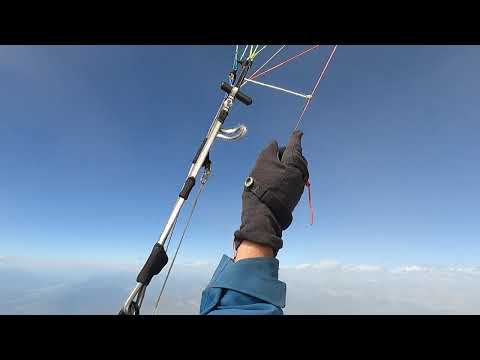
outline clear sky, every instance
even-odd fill
[[[198,147],[223,96],[218,86],[230,69],[234,46],[1,46],[0,51],[0,255],[11,256],[74,258],[143,263],[162,229]],[[305,195],[294,214],[294,224],[284,233],[285,246],[280,255],[281,264],[293,265],[331,259],[345,263],[397,266],[408,264],[476,265],[480,263],[480,173],[479,46],[340,46],[302,124],[304,154],[309,162],[316,218],[311,227]],[[199,205],[178,260],[217,262],[223,253],[230,254],[232,235],[239,225],[242,184],[261,149],[274,139],[285,144],[300,112],[303,99],[249,84],[244,89],[255,101],[249,108],[237,102],[226,125],[246,124],[250,132],[242,141],[234,143],[217,142],[212,150],[213,174]],[[304,93],[312,88],[331,47],[325,46],[263,77],[264,81]],[[288,46],[281,60],[306,46]],[[268,48],[258,58],[264,61],[277,47]],[[189,210],[185,207],[181,221]]]

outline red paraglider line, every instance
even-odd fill
[[[266,70],[265,70],[258,74],[255,73],[248,79],[253,80],[277,68],[284,65],[289,62],[305,54],[314,49],[319,47],[321,45],[316,45],[306,49],[299,53],[293,56],[274,66]]]
[[[295,129],[297,129],[309,105],[311,100],[317,89],[319,85],[321,80],[322,80],[327,69],[334,55],[338,45],[335,45],[319,77],[311,94],[311,96],[307,101],[304,107],[296,126]]]
[[[305,184],[308,190],[308,202],[310,213],[310,225],[313,225],[314,219],[314,211],[312,199],[311,194],[311,184],[309,180],[310,179],[307,179]]]

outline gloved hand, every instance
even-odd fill
[[[303,193],[305,184],[309,177],[308,163],[302,154],[301,140],[304,133],[297,130],[291,135],[288,145],[279,149],[277,141],[273,142],[261,152],[250,175],[246,180],[242,198],[241,228],[235,232],[235,250],[239,246],[242,240],[246,240],[257,243],[272,246],[275,256],[283,246],[282,231],[287,229],[292,221],[292,213]]]

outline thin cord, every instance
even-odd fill
[[[259,55],[268,45],[264,45],[262,48],[255,53],[255,57]]]
[[[251,58],[253,54],[253,46],[255,45],[250,45],[249,56],[247,59],[247,60],[251,59]]]
[[[160,292],[155,304],[154,312],[152,313],[156,314],[159,303],[162,295],[166,286],[170,273],[172,269],[182,243],[187,230],[194,212],[196,206],[199,198],[206,184],[202,182],[193,204],[186,224],[177,247],[173,258],[171,262]]]
[[[278,55],[278,53],[286,47],[286,45],[284,45],[280,47],[280,49],[275,52],[267,61],[254,72],[250,78],[252,78],[274,58]]]
[[[237,70],[238,62],[237,64],[238,58],[238,53],[239,45],[236,45],[235,48],[234,58],[233,63],[233,67],[232,65],[233,70]]]
[[[289,62],[313,50],[319,47],[321,45],[315,45],[315,46],[308,48],[297,54],[270,68],[260,73],[250,77],[251,81],[277,68],[284,65]]]
[[[256,80],[245,79],[246,82],[250,82],[258,85],[273,89],[288,93],[294,95],[304,98],[308,98],[307,99],[311,97],[311,95],[307,95],[299,93],[286,89],[269,84],[267,84],[262,82],[254,81]]]
[[[168,248],[172,238],[174,232],[175,226],[177,222],[178,218],[176,218],[174,222],[168,238],[165,249],[166,253],[168,250]]]
[[[240,58],[240,60],[243,60],[245,54],[249,45],[246,45],[242,54]]]
[[[296,125],[294,129],[295,130],[298,128],[309,105],[311,100],[317,89],[319,85],[321,80],[322,80],[327,69],[336,51],[338,45],[335,45],[319,77],[311,94],[311,96],[307,101],[298,120]]]

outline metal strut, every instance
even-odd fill
[[[211,174],[211,161],[207,158],[204,164],[204,172],[201,178],[201,185],[199,190],[195,198],[188,217],[187,221],[176,249],[172,260],[171,261],[169,266],[159,294],[156,301],[153,314],[156,315],[160,300],[163,294],[172,269],[178,254],[186,233],[189,226],[194,212],[198,201],[204,189],[209,177]]]
[[[226,83],[221,83],[221,89],[229,95],[222,102],[214,118],[207,134],[200,146],[193,160],[185,182],[179,194],[165,226],[150,254],[147,260],[137,277],[137,284],[131,291],[120,311],[118,315],[139,315],[147,287],[154,276],[159,274],[168,262],[168,257],[164,248],[165,242],[169,236],[183,206],[195,184],[197,175],[200,169],[210,161],[208,155],[213,143],[217,137],[228,140],[235,140],[244,136],[246,132],[246,126],[241,126],[234,129],[222,129],[222,125],[226,119],[233,104],[236,99],[247,105],[252,104],[252,99],[238,90],[244,82],[247,74],[251,67],[252,61],[248,60],[241,62],[242,70],[234,85],[230,85]]]

